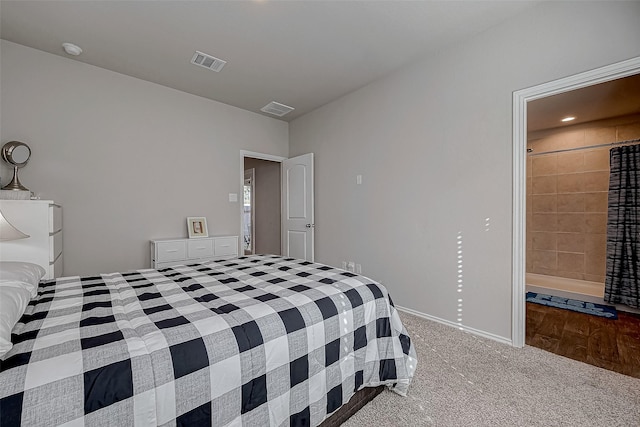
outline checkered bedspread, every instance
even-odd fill
[[[415,350],[384,287],[364,277],[320,264],[275,256],[252,256],[226,261],[87,277],[68,277],[40,283],[39,293],[14,329],[13,348],[0,363],[0,426],[47,426],[64,424],[70,426],[199,425],[293,426],[316,425],[346,402],[361,387],[385,384],[400,394],[405,395],[416,366]]]

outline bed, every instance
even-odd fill
[[[414,347],[384,286],[368,278],[322,264],[270,255],[256,255],[231,260],[83,277],[65,277],[39,283],[36,294],[11,332],[11,349],[0,358],[0,422],[2,426],[98,425],[259,426],[318,426],[361,390],[382,386],[405,396],[417,364]]]

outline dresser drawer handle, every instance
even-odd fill
[[[167,249],[166,252],[170,252],[171,253],[176,252],[179,250],[175,249]]]
[[[231,246],[228,244],[226,245],[219,245],[222,247],[227,247]]]
[[[200,250],[205,250],[208,248],[206,247],[198,247],[195,249]]]

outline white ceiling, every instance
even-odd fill
[[[537,2],[530,1],[130,1],[0,1],[0,38],[80,61],[262,114],[260,109],[272,100],[291,106],[296,109],[282,119],[289,121],[359,88],[404,66],[521,13]],[[565,126],[558,120],[570,114],[577,119],[567,125],[640,112],[640,76],[634,76],[530,102],[528,106],[528,130],[532,131]],[[220,74],[190,64],[190,60],[196,49],[228,61]],[[85,50],[79,58],[67,55],[62,48],[62,42],[73,42]]]
[[[2,1],[0,5],[0,38],[66,57],[61,45],[64,41],[75,43],[85,51],[82,55],[73,59],[259,113],[268,102],[276,101],[296,108],[283,119],[288,121],[300,116],[417,60],[498,24],[534,5],[535,1],[123,1]],[[196,49],[229,62],[219,74],[190,64],[190,60]]]

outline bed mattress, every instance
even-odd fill
[[[38,293],[13,331],[13,348],[0,362],[0,426],[8,426],[194,425],[298,426],[319,424],[363,387],[385,386],[405,396],[417,364],[415,350],[384,286],[363,276],[321,264],[276,256],[252,256],[225,261],[84,277],[66,277],[40,283]]]

